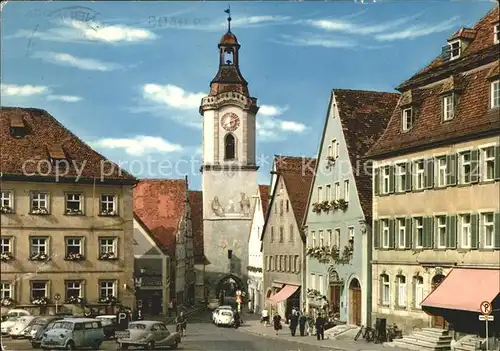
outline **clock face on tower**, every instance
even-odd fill
[[[234,113],[230,112],[223,115],[221,119],[221,124],[223,128],[227,131],[231,132],[236,130],[239,127],[240,121],[239,117]]]

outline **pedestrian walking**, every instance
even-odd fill
[[[296,312],[292,312],[292,314],[290,318],[290,325],[289,325],[291,333],[291,336],[295,336],[298,323],[299,316],[298,315]]]
[[[305,314],[301,314],[298,321],[299,325],[299,329],[300,333],[301,336],[305,336],[305,329],[307,321],[307,316]]]
[[[316,325],[316,330],[317,340],[324,340],[324,330],[325,322],[326,322],[322,314],[318,314],[320,315],[316,318],[315,327]]]
[[[263,322],[266,327],[269,325],[269,313],[267,309],[265,307],[261,312],[261,317],[262,315],[261,322],[262,324]]]
[[[171,317],[173,310],[174,306],[172,301],[170,299],[170,302],[168,304],[168,316]]]
[[[276,333],[277,336],[280,329],[282,329],[281,320],[281,316],[277,312],[273,317],[273,323],[274,329]]]

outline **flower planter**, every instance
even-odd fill
[[[44,306],[48,304],[48,298],[44,297],[36,299],[35,299],[30,302],[34,305],[40,306]]]
[[[31,212],[32,215],[49,215],[49,212],[47,208],[33,208]]]
[[[113,296],[107,296],[107,297],[99,299],[99,303],[113,304],[117,304],[119,302],[117,298]]]
[[[118,214],[114,211],[101,211],[100,216],[115,216]]]
[[[115,253],[111,252],[106,252],[108,253],[102,253],[99,258],[99,260],[117,260],[118,258]]]
[[[37,253],[30,256],[29,260],[34,261],[45,261],[49,259],[49,256],[47,254],[43,253]]]
[[[4,252],[0,253],[0,261],[5,262],[13,260],[14,258],[13,254],[10,252]]]
[[[13,305],[14,304],[14,300],[11,298],[4,298],[2,299],[0,304],[5,307],[9,307]]]
[[[65,301],[68,304],[83,305],[87,304],[86,303],[85,299],[82,297],[71,296]]]
[[[66,256],[65,260],[70,261],[81,261],[85,260],[85,258],[82,254],[78,253],[71,253],[67,256]]]
[[[82,210],[66,209],[65,214],[68,215],[82,215],[83,213],[83,211]]]
[[[11,214],[13,213],[13,209],[9,206],[1,206],[0,209],[0,213],[5,214]]]

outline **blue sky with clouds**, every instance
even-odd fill
[[[209,83],[217,72],[218,58],[217,44],[226,29],[225,13],[226,3],[199,2],[46,2],[9,3],[2,10],[2,73],[1,102],[3,106],[36,107],[46,109],[67,127],[103,154],[143,178],[181,178],[187,173],[193,188],[200,188],[201,116],[197,113],[201,98],[208,93]],[[494,2],[407,1],[389,2],[380,0],[375,3],[345,2],[303,2],[297,3],[231,2],[232,28],[242,46],[240,53],[240,66],[251,92],[262,106],[258,115],[258,151],[262,165],[258,181],[266,183],[273,154],[314,156],[317,151],[331,88],[340,88],[389,91],[423,67],[438,54],[449,36],[462,26],[471,26],[494,6]]]

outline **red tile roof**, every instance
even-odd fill
[[[205,262],[204,247],[203,224],[203,195],[202,191],[189,191],[189,197],[191,212],[192,228],[193,236],[194,256],[195,264],[202,264]]]
[[[301,157],[289,156],[278,155],[274,155],[274,161],[275,169],[277,173],[284,172],[290,172],[302,174],[314,173],[315,167],[316,158]]]
[[[314,177],[312,172],[308,172],[304,174],[288,172],[284,172],[282,175],[283,179],[290,202],[291,207],[295,216],[298,228],[301,229],[306,212],[309,196],[309,191]]]
[[[50,114],[44,110],[32,108],[8,107],[0,107],[0,169],[3,179],[23,177],[32,173],[31,180],[35,180],[39,177],[44,179],[56,177],[56,167],[50,166],[49,160],[55,160],[64,158],[69,162],[68,172],[64,175],[66,168],[63,163],[59,172],[59,181],[75,181],[79,170],[83,169],[79,182],[101,182],[101,174],[104,182],[127,184],[133,184],[137,181],[133,176],[105,158],[94,150],[65,127]],[[24,130],[21,137],[16,137],[11,134],[11,128],[20,128]],[[100,172],[102,164],[104,171]],[[41,169],[36,169],[39,164]]]
[[[359,198],[361,206],[366,217],[371,217],[372,211],[372,182],[370,169],[366,167],[362,159],[383,133],[398,101],[400,95],[396,93],[369,91],[334,89],[333,93],[342,125],[343,133],[347,148],[349,157],[353,171]],[[330,114],[327,114],[327,120]]]
[[[269,195],[270,190],[270,186],[268,185],[259,185],[259,190],[260,200],[262,207],[262,212],[264,215],[265,216],[267,212],[269,205],[270,193]]]
[[[146,225],[139,217],[138,215],[134,213],[134,218],[139,224],[145,232],[153,241],[158,247],[165,255],[169,255],[168,248],[160,242]]]
[[[183,179],[177,179],[173,180],[141,180],[134,189],[134,211],[137,216],[153,234],[158,241],[166,250],[171,258],[175,258],[175,252],[176,234],[179,228],[180,223],[184,216],[187,197],[187,182]]]

